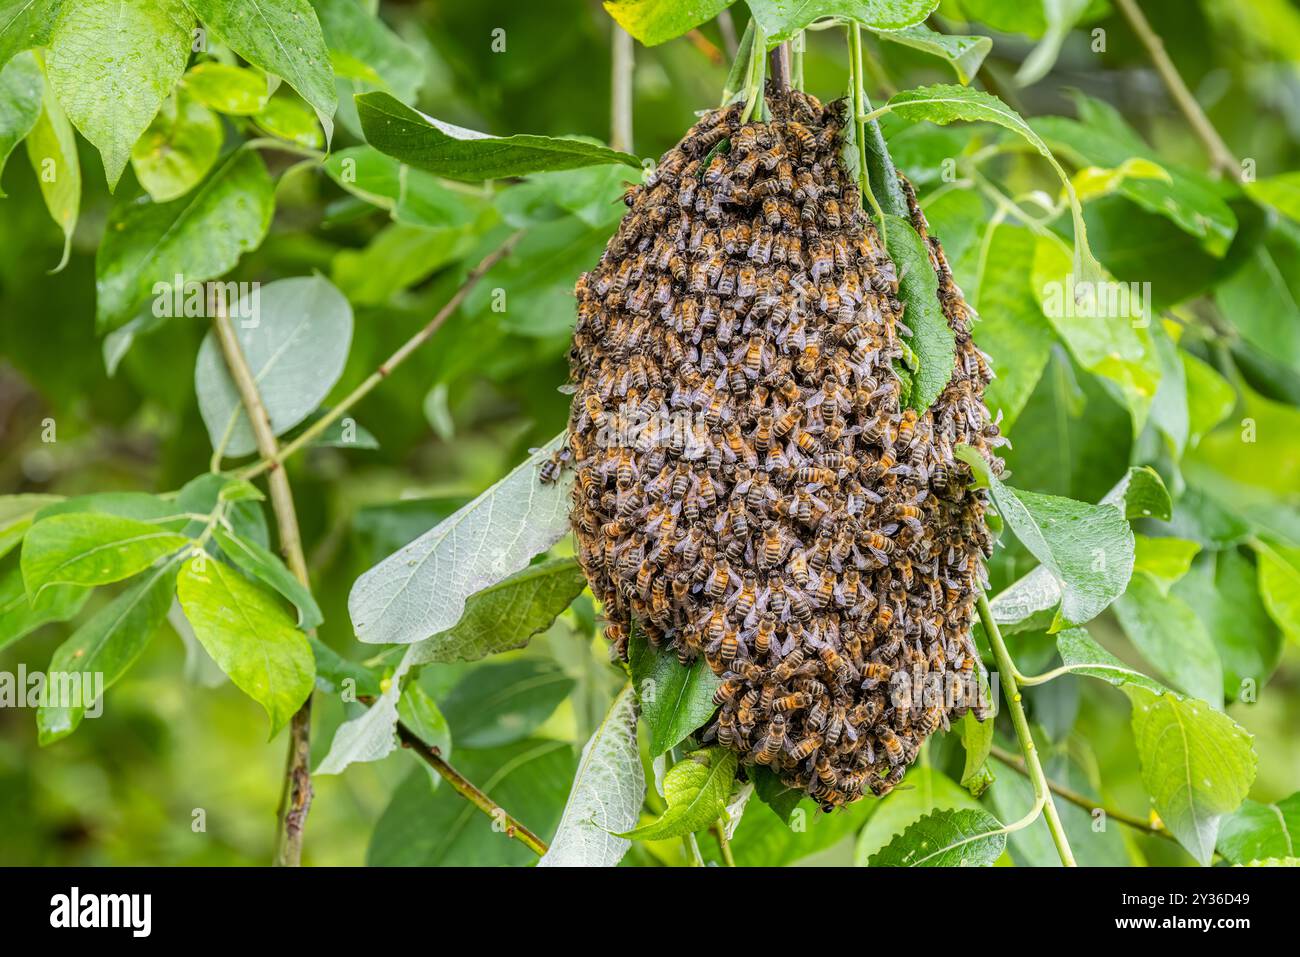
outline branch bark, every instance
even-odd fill
[[[790,43],[786,41],[779,44],[770,51],[769,56],[770,63],[769,70],[772,82],[774,95],[781,96],[788,94],[791,88],[791,70]]]
[[[548,845],[532,831],[491,800],[489,796],[458,772],[442,758],[438,749],[428,745],[400,721],[397,726],[397,734],[403,746],[412,749],[421,759],[438,773],[453,789],[494,820],[502,820],[505,826],[504,833],[527,847],[540,857],[548,851]]]
[[[985,595],[981,594],[978,600],[978,612],[996,660],[1003,695],[1025,758],[1025,765],[1037,799],[1043,804],[1043,814],[1063,864],[1068,867],[1077,866],[1051,793],[1029,726],[1015,678],[1016,670]]]
[[[1108,818],[1140,831],[1172,840],[1177,840],[1168,831],[1151,825],[1132,815],[1110,808],[1048,778],[1047,783],[1050,790],[1067,801],[1091,813],[1095,809],[1100,808]],[[993,744],[989,752],[996,758],[1026,777],[1032,777],[1022,758]]]
[[[1208,152],[1213,168],[1235,177],[1240,176],[1240,164],[1208,118],[1187,86],[1165,48],[1162,39],[1153,29],[1135,0],[1116,0],[1116,4],[1145,48],[1170,95]]]
[[[634,55],[633,38],[615,22],[611,20],[612,39],[611,94],[611,148],[626,152],[632,151],[633,133],[633,97]]]
[[[419,347],[426,342],[455,311],[487,272],[510,253],[522,237],[524,231],[520,230],[513,234],[500,246],[485,257],[468,275],[456,292],[431,320],[397,350],[346,397],[300,434],[281,448],[268,452],[259,445],[260,460],[239,472],[239,477],[250,480],[266,472],[276,470],[284,461],[310,443],[370,392]]]
[[[277,529],[280,551],[290,570],[303,586],[311,587],[291,487],[283,469],[278,467],[279,447],[264,403],[233,326],[219,297],[214,297],[213,322],[215,334],[251,425],[258,451],[269,463],[268,486]],[[301,862],[303,834],[313,795],[310,773],[310,740],[312,699],[310,695],[290,721],[290,738],[283,789],[278,810],[277,845],[274,863],[278,866],[298,866]]]

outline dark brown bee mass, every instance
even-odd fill
[[[900,335],[907,335],[896,272],[842,162],[841,110],[798,92],[771,98],[773,121],[740,125],[740,105],[706,114],[643,183],[627,191],[628,212],[597,266],[577,281],[578,317],[571,357],[575,388],[567,445],[548,471],[570,464],[576,469],[572,513],[583,568],[610,622],[606,633],[624,656],[632,620],[654,643],[673,647],[684,662],[702,654],[720,679],[717,715],[702,733],[831,808],[897,785],[927,736],[975,706],[981,663],[969,633],[990,540],[983,522],[984,493],[969,487],[970,470],[952,456],[958,442],[977,446],[989,459],[999,439],[981,399],[990,368],[970,338],[968,309],[910,191],[913,224],[928,245],[957,350],[952,380],[923,415],[901,406]]]

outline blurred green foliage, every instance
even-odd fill
[[[1221,660],[1227,714],[1252,734],[1259,766],[1250,797],[1273,803],[1300,788],[1300,625],[1285,640],[1256,587],[1262,542],[1291,555],[1300,544],[1300,203],[1300,10],[1284,0],[1147,0],[1141,6],[1212,123],[1251,172],[1245,188],[1211,172],[1203,146],[1171,103],[1125,18],[1101,0],[1044,46],[1051,4],[945,0],[930,24],[994,39],[978,80],[1027,117],[1072,172],[1146,157],[1171,178],[1126,179],[1084,205],[1093,252],[1118,280],[1150,283],[1155,312],[1136,359],[1160,390],[1135,400],[1127,344],[1047,319],[1034,283],[1052,237],[1071,235],[1058,184],[1039,157],[998,127],[912,125],[881,119],[895,162],[912,180],[980,322],[975,333],[999,375],[989,397],[1006,412],[1009,479],[1019,488],[1096,502],[1136,463],[1155,466],[1176,499],[1173,522],[1138,521],[1138,531],[1196,541],[1202,550],[1172,593]],[[405,51],[381,78],[335,56],[340,102],[332,158],[322,166],[283,149],[263,152],[276,187],[270,232],[225,278],[250,282],[321,273],[347,294],[356,316],[345,369],[323,405],[337,403],[444,304],[475,262],[519,227],[525,238],[427,345],[353,411],[378,448],[313,447],[289,465],[322,624],[319,639],[340,654],[391,674],[398,657],[354,641],[346,598],[357,577],[495,481],[564,426],[573,280],[596,261],[618,218],[626,166],[541,174],[514,185],[457,185],[413,172],[401,192],[345,180],[334,164],[364,146],[351,94],[386,86],[433,117],[479,131],[609,139],[611,21],[595,2],[471,3],[379,3],[379,14]],[[53,275],[64,248],[31,167],[16,153],[4,168],[0,234],[0,491],[59,494],[178,488],[205,469],[212,450],[195,395],[193,364],[207,324],[187,319],[140,323],[130,340],[96,335],[96,253],[123,206],[152,184],[136,162],[109,196],[98,151],[78,139],[84,191],[67,268]],[[265,742],[265,716],[173,627],[173,616],[110,694],[103,714],[53,746],[39,747],[33,712],[0,707],[0,864],[263,864],[271,857],[285,741]],[[579,751],[625,678],[608,660],[595,609],[585,595],[527,647],[483,662],[427,666],[418,681],[446,716],[455,763],[545,837],[559,819]],[[316,780],[304,861],[310,864],[529,863],[405,753]],[[861,863],[930,807],[984,807],[1009,821],[1029,807],[1028,783],[997,761],[993,788],[980,803],[956,786],[965,759],[956,733],[933,738],[907,780],[915,788],[791,829],[754,800],[732,839],[739,864]],[[1130,731],[1127,701],[1113,687],[1069,675],[1024,692],[1050,777],[1145,819],[1149,805]],[[727,73],[726,32],[712,20],[690,36],[636,51],[633,153],[656,158],[718,97]],[[1115,825],[1099,836],[1082,809],[1065,808],[1065,823],[1082,863],[1192,864],[1176,843]],[[921,84],[953,82],[952,67],[921,50],[868,37],[872,102]],[[227,109],[224,134],[271,135],[311,147],[320,135],[309,110],[287,91],[253,125]],[[1143,616],[1133,606],[1091,622],[1092,637],[1130,663],[1177,682],[1181,669],[1124,632]],[[808,33],[805,87],[828,101],[844,94],[848,72],[841,30]],[[0,650],[0,671],[44,668],[72,625],[55,622]],[[312,764],[326,755],[335,729],[362,707],[317,694]],[[1053,864],[1050,838],[1041,822],[1011,839],[1002,863]],[[1031,631],[1008,637],[1023,672],[1047,670],[1057,661],[1053,639]],[[1007,533],[989,568],[994,594],[1036,565]],[[682,863],[679,841],[635,844],[625,864]],[[1032,53],[1047,68],[1027,87],[1014,79]],[[1159,617],[1162,597],[1129,594]],[[997,745],[1015,750],[1010,727],[998,724]],[[231,50],[217,49],[211,62],[235,64]],[[717,846],[701,835],[704,857],[718,860]],[[494,308],[493,289],[507,290],[505,311]],[[492,696],[517,682],[527,693]],[[664,810],[652,787],[647,810]]]

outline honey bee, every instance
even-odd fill
[[[772,763],[779,754],[784,743],[786,733],[786,721],[783,714],[775,714],[770,721],[764,737],[753,753],[752,758],[755,763],[766,765]]]
[[[778,714],[802,710],[808,707],[811,702],[809,696],[801,691],[776,699],[772,704],[772,710]]]
[[[716,690],[713,697],[713,702],[715,706],[723,706],[731,703],[740,692],[743,686],[741,681],[734,679],[724,679]]]
[[[807,737],[796,744],[790,751],[790,757],[795,761],[802,761],[812,756],[823,745],[823,737],[819,734],[815,734]]]
[[[765,657],[769,654],[774,636],[776,620],[775,615],[771,613],[765,613],[760,619],[757,633],[755,637],[755,653],[760,657]]]
[[[757,590],[758,584],[757,577],[752,573],[746,573],[743,578],[741,588],[730,601],[734,604],[734,614],[741,620],[745,619],[753,612],[757,598]]]
[[[806,154],[815,152],[817,148],[817,139],[807,127],[800,123],[792,121],[788,123],[786,129],[794,138],[798,144],[802,153]]]
[[[887,728],[882,728],[876,733],[884,748],[889,761],[892,765],[900,765],[904,760],[905,754],[902,742],[894,732]]]

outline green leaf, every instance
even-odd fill
[[[761,802],[767,805],[782,823],[788,826],[795,810],[805,795],[802,789],[792,787],[783,782],[777,774],[769,768],[761,765],[746,766],[745,773],[754,786],[755,794]]]
[[[171,295],[175,275],[183,275],[185,282],[202,282],[224,274],[236,264],[243,253],[258,247],[269,226],[274,203],[272,182],[260,157],[249,150],[238,150],[222,161],[200,186],[181,198],[162,204],[139,199],[119,202],[110,213],[105,235],[96,258],[97,324],[101,331],[112,329],[131,319],[150,296]]]
[[[1206,553],[1174,587],[1173,592],[1194,609],[1214,643],[1223,666],[1224,692],[1228,700],[1244,697],[1251,701],[1272,674],[1280,659],[1283,641],[1281,633],[1269,616],[1258,589],[1256,569],[1239,549],[1229,548]]]
[[[300,423],[317,408],[342,374],[352,340],[353,324],[352,309],[346,298],[327,280],[319,275],[278,280],[260,287],[257,297],[231,307],[231,314],[252,315],[250,319],[234,322],[236,336],[256,381],[274,433],[279,436]],[[256,442],[246,412],[213,332],[209,332],[200,348],[195,369],[195,385],[199,406],[213,448],[222,448],[229,458],[256,452]]]
[[[1254,543],[1258,558],[1259,590],[1269,614],[1293,642],[1300,643],[1300,549],[1274,542],[1261,540]]]
[[[471,225],[481,212],[481,204],[452,189],[436,177],[422,170],[413,169],[367,145],[362,145],[334,152],[321,164],[324,171],[342,188],[375,206],[389,211],[397,222],[411,226],[432,228]],[[503,192],[502,197],[523,192],[533,181]]]
[[[481,665],[471,670],[441,701],[442,709],[452,729],[454,741],[467,748],[495,747],[528,736],[549,717],[573,689],[574,681],[550,662],[533,659]]]
[[[54,652],[47,670],[51,684],[58,682],[56,675],[98,675],[94,689],[102,694],[126,673],[146,647],[171,606],[175,591],[178,569],[183,556],[179,554],[154,566],[85,622]],[[91,702],[85,698],[83,681],[83,697],[80,701],[48,702],[38,710],[37,721],[40,745],[48,745],[69,735],[77,728]]]
[[[202,104],[179,91],[167,101],[132,150],[132,166],[141,185],[155,202],[166,202],[184,195],[206,176],[216,162],[222,145],[224,133],[220,119]]]
[[[1069,178],[1046,144],[1019,115],[999,99],[987,93],[967,87],[948,85],[935,85],[902,91],[891,98],[884,108],[909,121],[926,120],[943,126],[955,121],[991,122],[1010,130],[1023,138],[1047,159],[1065,187],[1071,205],[1075,239],[1076,278],[1085,282],[1095,282],[1101,278],[1101,270],[1089,247],[1081,208]]]
[[[455,180],[474,181],[524,175],[549,170],[560,170],[612,163],[640,168],[640,162],[636,157],[582,140],[522,134],[504,137],[492,136],[444,123],[403,104],[388,93],[374,92],[356,97],[358,111],[367,141],[381,151],[415,167]]]
[[[186,68],[193,22],[181,0],[81,0],[71,5],[54,29],[47,58],[47,76],[71,122],[101,152],[110,191],[114,190],[137,140],[144,133]]]
[[[1295,221],[1300,222],[1300,171],[1293,171],[1243,184],[1244,189],[1250,197],[1260,203],[1271,206]]]
[[[636,695],[629,683],[616,697],[602,722],[584,747],[567,804],[556,832],[538,866],[612,867],[618,865],[631,843],[617,834],[635,827],[646,795],[646,784],[637,743],[637,712]]]
[[[1167,522],[1172,516],[1172,501],[1168,490],[1159,474],[1149,466],[1130,467],[1125,475],[1101,500],[1101,504],[1110,505],[1120,510],[1126,518],[1155,518]]]
[[[511,576],[470,596],[466,601],[463,616],[452,628],[412,645],[414,664],[475,660],[524,646],[532,636],[548,628],[585,587],[586,580],[579,564],[573,558],[555,558],[528,566]]]
[[[978,810],[982,807],[969,792],[935,768],[922,765],[909,769],[905,787],[896,788],[878,802],[857,836],[853,859],[855,866],[867,866],[870,859],[910,826],[935,810]]]
[[[337,75],[384,87],[400,98],[413,98],[421,83],[425,68],[418,53],[388,28],[378,16],[369,12],[355,0],[312,0]]]
[[[916,49],[944,59],[954,70],[961,85],[968,85],[979,69],[981,64],[992,48],[992,39],[985,36],[965,36],[939,33],[920,23],[900,30],[882,30],[876,32],[883,39]]]
[[[380,678],[374,669],[343,657],[318,639],[309,636],[309,641],[316,663],[316,684],[319,689],[332,694],[339,694],[344,690],[346,681],[352,681],[352,688],[358,696],[364,695],[379,697],[382,693]]]
[[[43,589],[56,584],[100,585],[128,578],[150,566],[157,559],[189,544],[189,538],[144,522],[106,514],[87,512],[57,515],[34,523],[23,542],[21,564],[26,590],[32,598],[38,597]]]
[[[1211,366],[1193,355],[1180,350],[1179,354],[1184,366],[1187,393],[1189,426],[1188,447],[1195,447],[1204,435],[1210,432],[1232,412],[1236,403],[1236,394],[1229,382]]]
[[[1242,381],[1237,383],[1241,403],[1240,410],[1204,437],[1198,446],[1184,458],[1184,473],[1190,482],[1196,482],[1211,492],[1226,479],[1244,486],[1287,497],[1300,487],[1300,445],[1292,438],[1300,433],[1300,411],[1294,406],[1266,398]]]
[[[1115,601],[1115,611],[1125,633],[1146,659],[1171,680],[1175,687],[1220,709],[1223,705],[1223,677],[1222,666],[1212,640],[1192,608],[1176,596],[1167,594],[1152,575],[1139,571],[1132,578],[1125,593]]]
[[[1162,684],[1130,667],[1096,643],[1084,628],[1070,628],[1057,634],[1057,648],[1065,667],[1070,673],[1081,674],[1102,680],[1122,689],[1137,687],[1160,695],[1169,691]]]
[[[41,509],[62,500],[60,496],[54,495],[26,493],[22,494],[0,496],[0,557],[6,554],[21,542],[30,527],[35,516]]]
[[[285,141],[310,149],[319,149],[323,144],[323,138],[314,113],[301,100],[291,95],[280,94],[271,98],[262,110],[252,118],[261,129]]]
[[[58,515],[87,512],[100,513],[145,522],[157,528],[179,531],[186,527],[189,519],[181,513],[186,510],[177,502],[167,501],[160,497],[142,492],[100,492],[57,500],[42,507],[35,517],[36,522]]]
[[[181,88],[200,103],[218,112],[231,115],[252,116],[262,111],[270,97],[267,78],[251,69],[209,61],[196,64],[185,73],[181,80]]]
[[[397,789],[374,829],[366,858],[368,866],[522,866],[537,861],[533,852],[505,832],[498,821],[483,814],[448,786],[431,790],[425,773],[415,768]],[[497,806],[504,808],[540,835],[552,834],[561,816],[578,758],[567,741],[528,739],[495,749],[458,751],[456,767],[468,778],[476,783]]]
[[[1216,287],[1215,298],[1222,314],[1241,334],[1243,338],[1295,372],[1300,371],[1300,269],[1300,224],[1279,220],[1272,227],[1262,241],[1252,246],[1244,264]]]
[[[1163,594],[1167,594],[1169,587],[1183,577],[1189,570],[1193,559],[1201,548],[1200,543],[1173,537],[1153,537],[1137,533],[1135,537],[1135,574],[1141,571],[1150,575]]]
[[[544,551],[569,532],[567,482],[541,484],[537,471],[564,439],[561,434],[497,483],[444,521],[367,571],[354,583],[349,599],[349,611],[358,640],[375,644],[409,644],[449,630],[461,619],[468,597],[524,567],[534,555]]]
[[[1115,508],[1013,489],[994,476],[982,456],[969,446],[960,446],[956,453],[988,486],[998,512],[1023,545],[1041,562],[1061,588],[1061,601],[1050,631],[1085,623],[1097,615],[1125,590],[1134,564],[1134,536],[1126,520]]]
[[[332,278],[349,299],[359,305],[377,305],[385,303],[400,291],[423,280],[436,271],[457,260],[470,250],[476,237],[473,231],[465,227],[427,228],[394,223],[381,231],[363,250],[341,249],[333,260]]]
[[[12,59],[0,71],[0,174],[3,170],[10,153],[33,129],[40,117],[42,110],[44,81],[40,66],[34,54],[24,53]],[[4,198],[4,192],[0,189],[0,198]]]
[[[734,752],[718,747],[693,752],[671,768],[664,777],[663,786],[667,808],[657,820],[618,835],[630,839],[648,841],[682,836],[707,828],[725,813],[727,800],[737,773],[738,759]]]
[[[1200,174],[1170,166],[1149,149],[1115,109],[1102,101],[1076,93],[1074,98],[1080,113],[1080,121],[1055,116],[1035,118],[1030,125],[1057,152],[1078,167],[1120,168],[1131,158],[1144,159],[1158,164],[1170,174],[1168,178],[1150,177],[1126,177],[1118,186],[1120,193],[1144,209],[1168,219],[1185,232],[1195,237],[1208,252],[1219,257],[1225,254],[1237,228],[1237,218],[1210,181]]]
[[[56,585],[43,590],[35,600],[30,600],[24,586],[21,568],[16,565],[0,575],[0,649],[13,643],[45,624],[73,618],[80,612],[91,592],[91,588],[73,585]]]
[[[989,719],[982,721],[978,720],[973,711],[968,711],[960,721],[961,740],[965,754],[965,760],[960,784],[970,792],[974,797],[978,797],[994,781],[986,763],[994,740],[994,721]]]
[[[1142,780],[1166,828],[1204,866],[1212,860],[1221,820],[1241,805],[1255,777],[1256,759],[1250,736],[1231,719],[1200,701],[1182,699],[1171,694],[1159,694],[1132,685],[1124,689],[1133,703],[1132,722],[1141,768]]]
[[[40,117],[25,140],[29,160],[36,175],[46,207],[51,217],[63,232],[65,240],[62,258],[53,271],[58,272],[66,265],[70,256],[72,237],[79,218],[81,186],[81,172],[74,131],[47,81],[43,96],[43,107]]]
[[[713,696],[721,682],[702,657],[698,657],[688,666],[683,666],[674,652],[665,647],[654,647],[641,629],[635,628],[630,640],[628,658],[633,685],[638,694],[643,719],[650,733],[648,745],[651,757],[656,757],[674,747],[708,721],[717,708]]]
[[[69,0],[0,0],[0,65],[6,64],[16,53],[32,48],[48,46],[55,26]]]
[[[972,325],[972,334],[978,346],[990,356],[995,377],[985,390],[985,403],[994,416],[1001,411],[1003,432],[1011,430],[1047,366],[1055,335],[1038,302],[1026,264],[1033,261],[1035,236],[1025,227],[1003,223],[983,237],[980,255],[984,267],[977,283],[971,290],[970,304],[979,311],[979,319]]]
[[[629,34],[646,46],[654,46],[675,38],[712,19],[732,4],[735,0],[605,0],[604,7],[607,13]]]
[[[885,232],[887,249],[897,268],[899,279],[899,295],[906,306],[905,322],[913,334],[905,340],[919,361],[907,405],[923,413],[944,390],[952,376],[955,360],[955,336],[944,315],[938,297],[938,280],[931,263],[928,248],[909,222],[899,217],[886,214]]]
[[[1232,864],[1244,864],[1271,858],[1295,858],[1300,844],[1300,791],[1278,802],[1265,804],[1248,799],[1233,813],[1222,820],[1216,848]]]
[[[252,64],[283,79],[315,109],[328,141],[332,138],[334,114],[337,108],[337,95],[328,53],[317,16],[308,0],[184,0],[195,15],[236,53]]]
[[[1021,86],[1029,86],[1046,76],[1055,64],[1062,45],[1076,23],[1089,7],[1091,0],[1045,0],[1043,7],[1046,29],[1040,42],[1025,58],[1015,76],[1016,83]]]
[[[231,681],[264,708],[270,720],[271,737],[275,736],[309,696],[313,688],[315,663],[310,645],[276,597],[220,561],[198,555],[185,564],[180,573],[177,589],[180,604],[200,643]]]
[[[920,24],[938,5],[938,0],[747,0],[754,18],[762,28],[769,45],[792,39],[794,35],[817,19],[830,17],[856,22],[874,30],[896,30]]]
[[[305,631],[316,628],[323,620],[321,611],[309,589],[296,578],[278,557],[257,543],[238,538],[217,525],[213,530],[213,539],[220,547],[224,556],[240,569],[272,588],[299,610],[298,627]]]
[[[1071,255],[1063,242],[1053,235],[1039,235],[1036,242],[1032,270],[1032,281],[1044,313],[1072,354],[1083,368],[1114,383],[1121,393],[1133,419],[1135,433],[1140,432],[1157,391],[1161,369],[1149,329],[1152,319],[1141,296],[1128,285],[1109,282],[1091,288],[1099,290],[1095,306],[1073,302],[1081,288]],[[1113,290],[1116,295],[1113,309],[1108,294]],[[1102,292],[1106,293],[1107,302],[1102,303]]]
[[[1006,844],[1006,834],[1002,826],[993,816],[982,810],[937,810],[912,824],[885,847],[870,858],[869,864],[873,867],[989,866],[1002,854]]]

